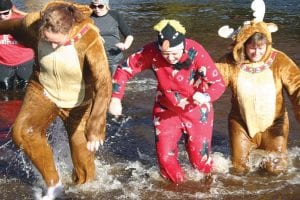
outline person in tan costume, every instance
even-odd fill
[[[29,13],[24,19],[4,21],[0,23],[0,34],[9,33],[26,46],[33,48],[36,56],[36,66],[27,88],[22,107],[13,126],[12,133],[13,142],[24,151],[41,174],[48,188],[45,200],[55,198],[55,190],[61,186],[60,179],[53,159],[53,155],[46,136],[46,129],[58,115],[63,120],[69,139],[72,160],[74,165],[73,178],[75,183],[82,184],[94,179],[95,173],[94,155],[100,144],[103,144],[105,136],[107,108],[111,97],[111,77],[102,39],[99,35],[99,30],[93,25],[93,21],[89,17],[92,11],[87,5],[74,4],[63,1],[52,1],[43,8],[41,12]]]
[[[289,130],[289,126],[287,110],[285,105],[284,90],[291,101],[296,118],[300,123],[300,69],[287,55],[280,51],[272,48],[272,41],[271,32],[277,31],[276,24],[263,22],[265,10],[265,3],[261,0],[255,0],[252,4],[252,8],[255,12],[255,19],[244,23],[236,32],[228,26],[224,26],[219,29],[219,36],[234,39],[232,51],[224,56],[217,62],[217,66],[224,78],[226,85],[232,90],[232,97],[231,101],[232,105],[228,121],[233,168],[237,172],[247,172],[249,168],[247,164],[251,150],[256,148],[266,150],[268,156],[262,161],[261,167],[272,174],[277,174],[286,170],[287,164],[287,146]]]

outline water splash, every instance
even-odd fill
[[[26,156],[21,149],[16,149],[11,139],[5,143],[1,145],[0,146],[0,151],[4,152],[2,153],[1,154],[0,161],[7,162],[7,166],[5,166],[2,170],[1,168],[0,175],[4,172],[6,176],[13,176],[19,178],[30,178],[34,172],[34,168],[33,170],[31,163],[28,160]],[[15,169],[21,169],[16,171]]]
[[[120,158],[113,154],[111,150],[121,148],[125,143],[130,141],[131,132],[126,128],[131,118],[132,117],[128,116],[119,121],[109,123],[110,130],[115,132],[108,137],[103,149],[98,152],[95,160],[97,177],[93,182],[78,186],[74,185],[71,180],[72,164],[69,149],[67,135],[61,120],[57,119],[49,128],[48,133],[48,138],[54,152],[56,164],[64,186],[64,193],[62,198],[81,199],[101,199],[109,197],[112,199],[181,199],[202,199],[230,197],[230,199],[238,199],[242,197],[267,194],[274,190],[274,187],[270,188],[270,184],[277,187],[275,192],[282,192],[286,187],[291,187],[300,183],[299,166],[299,159],[300,147],[292,147],[289,151],[290,164],[288,173],[273,177],[262,175],[255,172],[259,166],[259,162],[265,155],[261,152],[255,152],[250,159],[252,169],[250,173],[243,176],[238,176],[230,173],[231,163],[229,156],[225,153],[214,151],[212,155],[214,162],[212,180],[210,184],[205,184],[205,175],[192,167],[188,160],[184,145],[179,143],[179,159],[187,178],[187,182],[180,186],[175,186],[161,178],[155,155],[153,148],[150,152],[146,150],[144,146],[140,147],[133,147]],[[27,178],[31,178],[33,196],[41,196],[45,190],[45,186],[42,179],[32,166],[22,151],[14,149],[12,142],[9,141],[0,146],[0,151],[6,151],[7,156],[2,156],[2,160],[8,161],[7,169],[14,172],[19,171],[25,173]],[[0,184],[3,185],[14,180],[17,181],[21,176],[14,176],[18,179],[8,177],[7,180],[0,178]],[[127,154],[137,154],[134,160],[126,159]],[[115,143],[118,139],[122,143]],[[114,142],[110,137],[114,136]],[[220,146],[214,149],[222,149]],[[220,143],[215,145],[225,145]],[[123,140],[124,137],[129,139]]]

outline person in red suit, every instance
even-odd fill
[[[177,159],[178,155],[178,142],[184,132],[186,148],[190,161],[194,167],[207,174],[211,173],[212,163],[212,159],[210,155],[214,113],[212,103],[218,99],[223,93],[225,88],[223,80],[213,61],[208,53],[200,44],[193,40],[185,38],[185,29],[177,20],[163,20],[153,27],[158,33],[158,41],[147,44],[139,51],[128,57],[126,61],[119,65],[113,78],[113,91],[112,98],[109,109],[110,113],[116,116],[121,115],[122,111],[121,99],[123,98],[126,82],[135,75],[144,70],[152,70],[155,74],[158,82],[157,89],[153,111],[153,121],[155,129],[157,155],[162,177],[168,179],[177,184],[184,181],[184,173]]]

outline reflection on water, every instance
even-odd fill
[[[61,199],[188,199],[223,199],[227,200],[252,199],[283,199],[292,200],[299,197],[300,173],[300,138],[299,133],[300,127],[292,113],[289,105],[291,128],[289,142],[289,172],[277,176],[270,176],[259,170],[259,161],[263,160],[265,153],[256,150],[251,156],[251,172],[244,176],[238,176],[231,173],[230,150],[228,141],[227,124],[227,118],[230,100],[230,92],[226,93],[215,105],[216,114],[213,141],[214,172],[210,183],[205,181],[202,174],[191,168],[184,150],[184,146],[181,142],[179,159],[187,175],[188,181],[182,185],[176,186],[165,181],[159,176],[154,143],[154,138],[151,119],[151,113],[156,83],[151,72],[144,72],[128,84],[127,92],[123,103],[124,107],[124,116],[117,121],[108,118],[107,131],[107,138],[103,148],[96,155],[97,176],[95,182],[81,186],[73,186],[71,179],[72,165],[65,130],[59,118],[48,129],[49,139],[56,156],[57,166],[65,186],[65,193]],[[226,24],[236,28],[244,21],[252,19],[252,14],[249,6],[252,0],[239,2],[224,0],[181,0],[155,0],[111,0],[111,7],[120,11],[133,29],[135,40],[134,44],[127,54],[137,50],[146,42],[156,39],[156,35],[152,29],[153,25],[162,18],[174,18],[180,20],[186,27],[188,36],[193,38],[200,42],[212,55],[216,59],[226,52],[226,48],[231,42],[217,36],[218,28]],[[0,199],[33,199],[34,195],[41,195],[44,186],[40,176],[21,152],[16,150],[10,141],[0,144]],[[279,31],[273,34],[274,46],[288,54],[299,66],[300,62],[299,52],[300,48],[300,17],[299,13],[300,7],[297,0],[278,1],[274,0],[268,0],[265,21],[276,23],[279,27]],[[46,0],[28,0],[22,1],[13,0],[17,6],[27,11],[40,9]],[[89,1],[83,0],[78,2],[88,3]]]
[[[143,45],[147,41],[151,41],[157,37],[152,29],[153,25],[162,18],[172,18],[180,20],[187,29],[187,36],[197,40],[205,46],[210,52],[214,58],[218,58],[226,52],[226,48],[231,42],[218,37],[217,30],[222,26],[227,24],[237,29],[244,21],[252,19],[252,12],[250,8],[251,0],[243,1],[213,0],[110,0],[111,8],[121,12],[132,28],[135,38],[131,51],[136,50]],[[274,42],[275,47],[285,52],[299,63],[300,59],[298,52],[300,37],[300,14],[299,16],[300,5],[297,0],[278,1],[276,0],[267,0],[266,7],[265,22],[275,22],[279,27],[279,31],[273,34]],[[13,0],[18,7],[27,11],[35,11],[43,6],[44,3],[49,2],[49,0]],[[76,0],[77,2],[89,4],[90,0]]]

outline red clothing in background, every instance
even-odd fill
[[[33,49],[27,48],[17,42],[11,35],[6,34],[4,35],[0,35],[0,64],[2,65],[9,66],[13,67],[33,59],[34,55]],[[12,15],[11,19],[22,18],[23,16],[19,14],[15,13],[12,13]]]

